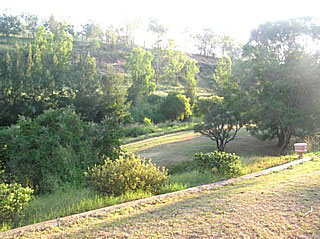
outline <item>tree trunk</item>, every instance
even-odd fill
[[[224,140],[217,140],[216,143],[217,143],[217,147],[218,151],[219,151],[223,152],[226,144],[225,144]]]
[[[283,146],[283,145],[285,142],[285,137],[283,132],[281,131],[282,132],[278,134],[278,142],[277,146],[279,147]]]
[[[280,155],[284,155],[285,150],[289,144],[292,136],[292,131],[290,130],[286,130],[288,131],[283,133],[284,137],[284,141],[280,149],[279,154]]]

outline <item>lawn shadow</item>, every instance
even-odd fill
[[[259,210],[269,208],[268,210],[281,214],[287,214],[288,219],[299,222],[309,222],[313,225],[320,225],[320,185],[316,184],[308,185],[308,183],[299,184],[297,178],[294,184],[285,181],[285,179],[274,175],[275,178],[279,177],[277,182],[270,183],[265,181],[264,176],[207,191],[188,195],[184,198],[178,198],[170,203],[166,203],[155,208],[143,211],[107,222],[103,222],[92,225],[78,231],[65,234],[65,238],[76,238],[80,235],[92,235],[98,231],[110,236],[114,230],[120,230],[117,238],[130,238],[130,233],[138,228],[147,226],[151,230],[155,230],[163,224],[166,224],[180,218],[191,217],[192,215],[200,221],[203,215],[211,215],[212,218],[221,218],[216,222],[224,225],[225,221],[232,220],[236,215],[233,210],[241,210],[249,213],[254,207],[254,211],[250,213],[264,216]],[[308,232],[305,236],[313,236],[312,231]],[[142,211],[149,206],[142,206]],[[320,232],[320,230],[317,231],[313,230],[314,234]],[[192,227],[187,229],[192,231]],[[107,215],[101,217],[107,217]]]

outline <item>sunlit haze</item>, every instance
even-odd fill
[[[0,0],[0,10],[6,9],[12,13],[18,13],[25,12],[38,15],[43,18],[53,15],[57,18],[62,20],[66,20],[76,25],[80,25],[92,20],[100,25],[105,26],[112,24],[120,24],[126,21],[136,20],[140,22],[140,27],[137,32],[137,39],[138,43],[146,42],[150,41],[150,34],[145,33],[150,18],[154,18],[169,28],[168,37],[176,40],[180,46],[186,39],[182,32],[187,30],[191,32],[198,32],[205,28],[210,28],[216,32],[227,34],[244,43],[248,38],[251,30],[255,28],[260,24],[270,21],[281,20],[298,17],[309,16],[319,18],[320,2],[316,0],[294,1],[286,1],[273,0],[265,1],[249,0],[237,1],[227,0],[223,1],[203,0],[194,1],[184,0],[157,0],[128,0],[106,1],[93,0],[89,1],[61,0],[50,1],[42,0]]]

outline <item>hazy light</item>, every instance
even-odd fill
[[[266,1],[250,0],[245,0],[241,1],[235,0],[216,1],[212,0],[147,0],[122,0],[114,1],[92,0],[88,1],[74,0],[57,0],[53,1],[41,0],[0,0],[0,10],[7,9],[14,13],[26,12],[36,14],[44,18],[52,14],[58,18],[67,20],[76,25],[84,24],[90,19],[104,26],[112,24],[119,24],[127,20],[138,20],[143,23],[140,30],[138,36],[139,41],[149,41],[150,35],[145,33],[146,26],[151,17],[156,18],[162,23],[168,26],[170,30],[168,34],[168,38],[178,39],[178,44],[186,38],[179,36],[184,29],[188,28],[192,32],[198,32],[207,26],[217,32],[225,33],[243,42],[247,40],[252,29],[265,22],[305,16],[319,17],[320,2],[316,0],[293,1],[283,0],[270,0]]]

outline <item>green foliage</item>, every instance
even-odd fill
[[[238,132],[244,125],[244,118],[242,113],[239,108],[233,108],[233,105],[230,106],[224,98],[220,98],[210,107],[211,109],[205,113],[204,118],[204,122],[198,124],[194,126],[195,131],[207,136],[216,142],[217,149],[220,151],[224,151],[226,144],[233,140]]]
[[[129,110],[130,115],[128,120],[130,120],[131,117],[131,122],[136,122],[143,123],[145,117],[149,118],[152,122],[157,123],[164,122],[165,120],[164,116],[163,115],[160,111],[160,105],[148,103],[149,102],[145,102],[136,106],[131,106]]]
[[[154,47],[160,48],[163,40],[164,35],[165,35],[168,30],[168,28],[160,23],[155,19],[151,19],[149,24],[148,31],[150,31],[157,35],[157,39],[154,45],[156,46]]]
[[[83,171],[89,167],[97,163],[102,162],[102,157],[106,156],[115,158],[119,151],[119,139],[120,135],[114,125],[108,120],[100,124],[86,123],[70,108],[56,110],[49,110],[44,113],[33,120],[29,119],[21,118],[16,125],[7,128],[3,128],[0,132],[0,164],[3,168],[7,177],[24,185],[32,187],[37,192],[50,192],[66,182],[78,185],[83,181]]]
[[[195,108],[196,115],[203,115],[204,122],[195,126],[195,131],[207,136],[216,142],[217,148],[220,151],[224,151],[226,144],[233,140],[236,136],[238,132],[246,123],[246,109],[247,105],[246,100],[246,95],[241,92],[236,78],[232,75],[232,64],[230,58],[224,57],[220,59],[220,60],[213,77],[218,95],[208,98],[202,98]]]
[[[0,90],[0,116],[0,125],[9,125],[18,121],[18,115],[22,115],[32,117],[39,115],[43,110],[56,105],[57,98],[64,97],[69,94],[65,86],[68,78],[68,69],[72,48],[72,39],[68,34],[62,31],[59,35],[55,36],[50,32],[46,32],[45,27],[40,27],[33,42],[26,47],[20,46],[16,46],[17,50],[7,53],[5,57],[0,60],[0,77],[1,81]]]
[[[135,191],[140,190],[156,192],[164,185],[167,179],[167,172],[165,168],[160,169],[150,162],[152,161],[146,162],[139,157],[141,156],[135,156],[131,154],[126,154],[113,161],[107,158],[104,164],[95,166],[87,172],[85,174],[87,180],[87,184],[102,193],[117,195],[123,194],[129,191]]]
[[[196,92],[196,86],[197,82],[196,78],[196,74],[199,73],[199,70],[197,66],[195,61],[188,59],[187,59],[181,72],[181,80],[184,84],[187,98],[189,98],[190,102],[190,105],[193,106],[195,102]]]
[[[312,134],[318,126],[315,122],[318,122],[320,116],[319,103],[319,76],[320,76],[318,55],[307,48],[320,35],[314,30],[318,27],[311,19],[303,18],[284,21],[266,23],[261,25],[251,33],[251,39],[244,48],[244,60],[241,73],[243,75],[242,88],[249,95],[251,100],[249,108],[252,122],[251,133],[261,139],[269,139],[278,138],[278,145],[281,146],[279,154],[283,154],[290,141],[293,136],[304,136]]]
[[[3,223],[18,223],[22,215],[23,217],[23,212],[25,208],[28,204],[31,199],[31,194],[32,196],[33,191],[31,188],[25,187],[27,188],[22,187],[22,185],[16,183],[12,184],[1,183],[0,186],[0,225]]]
[[[189,100],[185,95],[174,93],[169,93],[164,102],[161,104],[160,109],[163,115],[164,115],[167,120],[180,120],[182,121],[188,119],[192,114]]]
[[[153,122],[152,124],[151,118],[150,120],[148,117],[145,117],[143,121],[145,125],[150,126],[152,126]]]
[[[199,97],[196,103],[196,104],[193,109],[195,116],[199,116],[197,117],[203,116],[208,112],[214,108],[217,102],[219,102],[223,101],[223,98],[218,96],[214,96],[210,97]]]
[[[6,36],[15,35],[19,35],[22,31],[23,26],[18,16],[10,15],[3,13],[4,14],[0,15],[0,31],[1,35]]]
[[[193,159],[194,159],[195,162],[200,171],[203,171],[208,170],[214,173],[216,172],[219,174],[230,176],[236,176],[240,174],[241,172],[241,164],[240,157],[234,154],[218,151],[214,151],[210,153],[196,153]]]
[[[157,95],[152,94],[147,97],[144,102],[142,102],[138,105],[129,107],[129,111],[130,115],[125,119],[130,123],[135,122],[143,123],[145,117],[149,118],[153,123],[159,123],[165,121],[165,119],[163,115],[160,110],[161,103],[165,100],[165,98]]]
[[[137,137],[141,135],[148,135],[148,134],[156,132],[154,127],[152,126],[147,126],[143,124],[131,124],[122,128],[122,133],[124,137]]]
[[[131,102],[135,106],[142,102],[144,97],[148,96],[151,93],[155,91],[155,85],[152,81],[154,73],[151,63],[154,56],[150,52],[145,50],[139,47],[133,49],[129,58],[127,62],[127,67],[132,81],[132,85],[128,90],[128,101]]]

